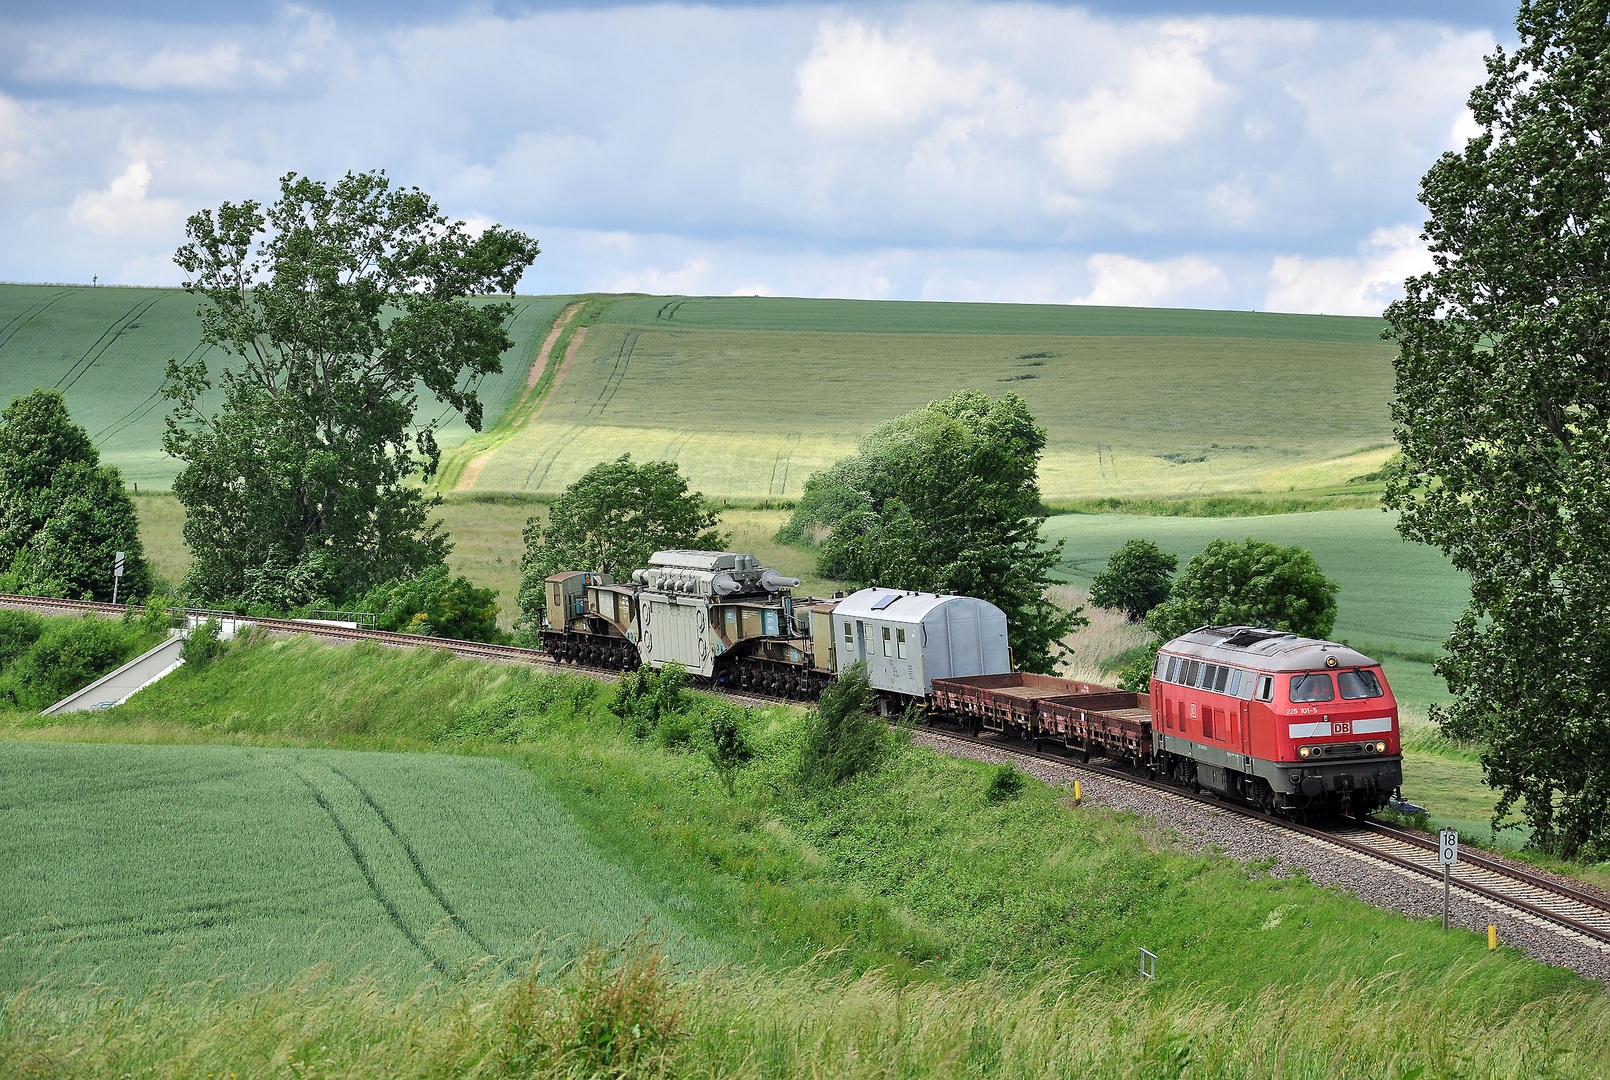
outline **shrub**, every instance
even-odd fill
[[[674,711],[661,715],[656,731],[656,736],[661,746],[669,750],[677,750],[689,747],[694,739],[696,728],[695,718],[687,712]]]
[[[999,763],[991,772],[984,794],[985,800],[993,805],[1017,798],[1023,791],[1026,781],[1025,775],[1009,763]]]
[[[609,704],[610,710],[636,738],[642,739],[655,732],[667,715],[681,712],[683,705],[683,689],[688,681],[684,665],[674,662],[661,669],[642,668],[623,674],[617,683]]]
[[[806,719],[798,772],[801,783],[839,784],[882,763],[890,743],[888,727],[869,713],[872,693],[864,662],[856,662],[843,670],[823,694],[817,706]]]
[[[516,742],[533,734],[532,721],[554,714],[564,717],[578,715],[592,706],[601,688],[599,683],[583,676],[564,674],[536,674],[521,672],[511,677],[499,691],[462,710],[451,720],[441,725],[433,737],[438,740],[461,740],[480,739],[508,743]]]
[[[1217,539],[1190,560],[1173,585],[1169,599],[1148,614],[1147,626],[1164,641],[1205,625],[1248,624],[1318,638],[1329,636],[1337,615],[1337,586],[1323,574],[1311,552],[1296,546],[1285,548],[1250,538],[1243,544]]]
[[[0,666],[10,664],[24,653],[44,633],[45,620],[29,612],[11,609],[0,609]]]
[[[82,688],[136,655],[145,639],[139,628],[114,620],[86,616],[82,618],[41,620],[43,627],[38,636],[12,663],[0,688],[0,698],[20,708],[41,709]]]
[[[1100,607],[1123,611],[1132,622],[1142,619],[1154,608],[1168,598],[1174,573],[1178,566],[1178,556],[1165,552],[1153,542],[1145,539],[1129,539],[1110,556],[1105,569],[1096,575],[1091,584],[1090,601]]]
[[[181,649],[181,656],[186,665],[198,667],[205,666],[221,655],[225,649],[225,645],[220,636],[221,627],[217,619],[210,618],[190,631]]]
[[[711,745],[706,752],[730,794],[734,794],[737,772],[753,758],[754,752],[744,731],[752,722],[752,710],[727,706],[719,708],[711,714],[709,722]]]
[[[492,643],[507,640],[497,625],[497,590],[477,587],[462,575],[451,579],[445,565],[437,565],[412,578],[395,580],[376,587],[357,602],[360,609],[376,614],[376,629]]]

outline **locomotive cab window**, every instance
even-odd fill
[[[1291,676],[1289,700],[1293,703],[1328,702],[1334,699],[1334,688],[1328,672]]]
[[[1263,675],[1258,678],[1257,683],[1257,699],[1263,701],[1268,701],[1272,700],[1273,690],[1273,677],[1268,675]]]
[[[1337,678],[1342,698],[1348,700],[1358,700],[1384,696],[1384,691],[1373,672],[1362,670],[1339,672]]]

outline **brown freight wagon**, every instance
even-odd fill
[[[1042,699],[1037,703],[1036,738],[1060,738],[1066,747],[1077,751],[1085,762],[1093,754],[1139,765],[1149,761],[1152,755],[1151,710],[1149,694],[1110,690],[1099,692]]]
[[[1030,738],[1036,731],[1037,702],[1046,699],[1096,693],[1118,693],[1113,688],[1091,683],[1026,672],[933,679],[930,696],[934,707],[941,712],[957,714],[969,721],[973,731],[990,730]]]

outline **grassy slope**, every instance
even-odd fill
[[[201,346],[197,298],[174,289],[92,288],[69,286],[0,285],[0,404],[37,387],[58,387],[66,393],[74,419],[86,427],[108,463],[119,465],[128,481],[166,488],[178,466],[162,453],[160,445],[168,403],[160,394],[168,359],[203,358],[215,373],[224,360],[219,351]],[[533,357],[552,320],[564,306],[565,298],[522,297],[515,300],[518,311],[509,328],[515,344],[505,356],[505,371],[483,383],[482,396],[489,421],[501,415],[522,389]],[[470,433],[456,415],[447,413],[427,392],[420,407],[422,415],[442,417],[442,445],[453,446]]]
[[[1050,434],[1040,482],[1050,500],[1091,495],[1160,494],[1338,484],[1378,466],[1392,437],[1385,407],[1391,384],[1390,352],[1375,320],[1204,312],[1010,305],[962,305],[728,298],[630,298],[609,301],[538,420],[523,425],[494,452],[475,483],[484,489],[556,491],[597,461],[624,453],[677,460],[708,495],[756,498],[795,497],[809,474],[853,449],[856,438],[880,422],[962,387],[1023,393]],[[1279,387],[1279,409],[1270,409],[1271,387]]]
[[[294,642],[237,651],[208,671],[178,675],[117,710],[64,729],[12,718],[11,735],[363,747],[429,747],[499,753],[527,765],[572,817],[587,841],[637,878],[642,891],[709,936],[747,943],[774,973],[721,977],[696,998],[684,1059],[717,1075],[865,1075],[856,1062],[909,1054],[913,1074],[1040,1075],[1054,1061],[1069,1075],[1160,1075],[1166,1061],[1195,1060],[1193,1075],[1265,1075],[1280,1058],[1286,1076],[1390,1076],[1447,1054],[1446,1037],[1483,1073],[1536,1068],[1535,1053],[1556,1052],[1564,1075],[1591,1075],[1610,1064],[1599,1031],[1610,1019],[1603,992],[1462,933],[1378,912],[1340,894],[1211,855],[1190,854],[1134,818],[1065,806],[1065,795],[1031,781],[1022,799],[993,807],[981,798],[987,767],[910,748],[882,772],[821,796],[799,793],[788,778],[794,727],[787,710],[768,710],[751,729],[762,753],[729,798],[699,753],[671,753],[629,740],[575,682],[432,656]],[[243,1014],[162,996],[132,1020],[105,1012],[67,1019],[46,1001],[25,1025],[0,1023],[0,1048],[40,1046],[49,1032],[66,1030],[55,1060],[87,1076],[108,1056],[104,1024],[142,1033],[146,1045],[121,1052],[191,1054],[185,1045],[265,1045],[261,1064],[283,1068],[285,1050],[317,1045],[334,1054],[327,1074],[356,1075],[387,1021],[384,997],[308,994],[249,1000]],[[420,1075],[428,1047],[479,1015],[494,1038],[498,1009],[414,998],[411,1035],[385,1059]],[[1161,982],[1137,992],[1131,968],[1138,944],[1160,952]],[[845,982],[872,966],[916,980],[898,1002],[884,978]],[[232,803],[213,811],[237,828],[262,802]],[[499,742],[441,742],[446,728],[494,733]],[[416,790],[446,807],[461,784],[427,795],[428,771]],[[93,1044],[82,1067],[67,1056],[73,1037]],[[423,758],[395,757],[397,781]],[[466,775],[500,764],[458,761]],[[819,959],[796,976],[788,969],[815,954]],[[295,1023],[255,1020],[265,1010]]]

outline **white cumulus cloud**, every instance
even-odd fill
[[[1431,270],[1433,263],[1414,226],[1401,225],[1375,230],[1360,247],[1357,257],[1306,258],[1299,256],[1277,256],[1268,274],[1269,285],[1264,304],[1266,310],[1283,312],[1358,315],[1377,315],[1402,294],[1405,279]]]
[[[135,160],[104,189],[82,192],[74,200],[67,214],[69,222],[96,234],[108,236],[139,236],[166,233],[182,219],[183,211],[179,200],[171,198],[148,198],[148,190],[152,175],[146,160]]]
[[[1113,306],[1187,306],[1206,307],[1224,299],[1230,290],[1230,280],[1219,266],[1196,256],[1149,262],[1123,255],[1107,253],[1094,255],[1087,260],[1087,267],[1094,279],[1091,290],[1075,302],[1083,304]]]
[[[840,22],[828,19],[819,28],[813,50],[796,71],[795,116],[804,127],[828,134],[855,134],[874,132],[914,121],[939,105],[968,100],[979,92],[985,78],[980,68],[947,67],[910,30],[889,35],[860,21]]]

